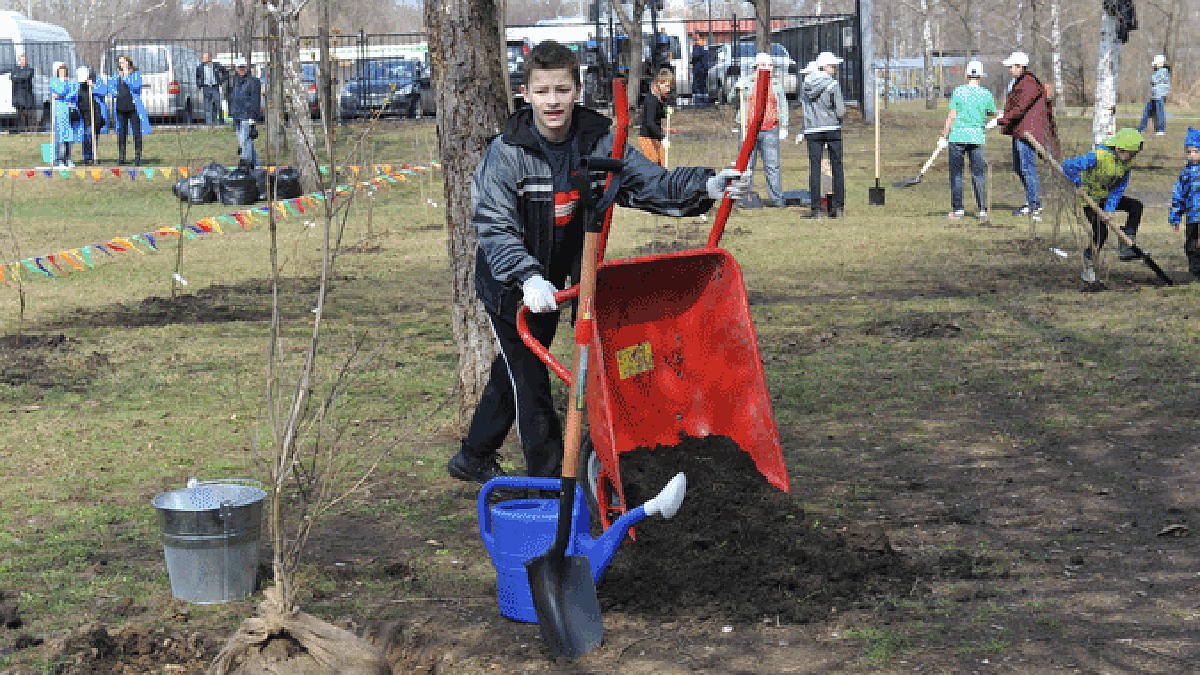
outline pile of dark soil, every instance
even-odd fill
[[[637,527],[637,541],[627,541],[617,553],[599,588],[603,608],[664,618],[688,617],[747,623],[770,619],[793,624],[828,618],[831,610],[869,604],[878,596],[908,593],[919,572],[891,547],[885,532],[877,526],[833,531],[805,515],[796,499],[770,485],[754,466],[751,457],[726,438],[688,439],[676,446],[623,454],[620,470],[629,504],[637,506],[653,496],[679,470],[687,474],[687,495],[675,519],[647,518]]]

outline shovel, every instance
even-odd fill
[[[1080,195],[1088,206],[1096,213],[1098,217],[1120,241],[1130,248],[1135,255],[1143,260],[1146,264],[1165,285],[1172,286],[1174,282],[1151,257],[1144,250],[1137,246],[1129,236],[1114,224],[1110,218],[1105,213],[1086,192],[1079,192]],[[1029,132],[1024,132],[1023,139],[1033,147],[1037,154],[1050,164],[1060,175],[1065,177],[1061,166]]]
[[[874,205],[881,206],[885,205],[885,190],[880,185],[880,121],[879,106],[880,102],[878,88],[876,86],[874,105],[874,131],[875,185],[868,189],[868,201],[869,205]]]
[[[542,639],[553,653],[571,658],[582,656],[599,646],[603,640],[603,623],[591,565],[586,555],[566,555],[571,537],[587,380],[587,367],[594,322],[594,303],[599,246],[619,180],[610,174],[600,210],[605,214],[604,222],[595,216],[591,196],[590,175],[592,170],[619,172],[623,166],[624,134],[618,132],[613,147],[614,159],[588,158],[575,179],[582,202],[585,228],[580,275],[574,354],[576,369],[572,380],[565,433],[558,515],[555,540],[544,555],[529,560],[526,565],[530,589]],[[623,95],[618,103],[624,106]]]
[[[920,171],[915,178],[897,181],[892,186],[900,188],[915,186],[920,183],[924,175],[932,165],[943,149],[940,143],[922,167]]]

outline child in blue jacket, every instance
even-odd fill
[[[1177,232],[1182,220],[1185,225],[1185,235],[1184,248],[1188,261],[1189,271],[1195,280],[1200,281],[1200,203],[1200,129],[1188,128],[1185,144],[1185,150],[1187,162],[1181,172],[1173,191],[1169,219],[1170,223]]]

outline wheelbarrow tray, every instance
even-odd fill
[[[612,516],[626,510],[618,456],[635,449],[677,445],[685,437],[727,436],[751,456],[758,470],[778,489],[789,492],[789,482],[740,268],[728,251],[713,247],[667,254],[605,261],[598,269],[594,306],[595,325],[590,353],[586,404],[592,442],[601,465],[596,494],[602,520],[608,525]]]

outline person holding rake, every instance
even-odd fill
[[[1081,276],[1085,282],[1095,283],[1094,259],[1106,242],[1108,230],[1101,218],[1108,220],[1115,211],[1124,211],[1127,215],[1126,224],[1120,228],[1131,241],[1135,240],[1143,211],[1143,202],[1124,194],[1129,182],[1133,160],[1144,145],[1144,137],[1136,129],[1122,128],[1113,136],[1106,139],[1092,151],[1062,162],[1062,171],[1075,187],[1086,217],[1092,228],[1092,243],[1084,251],[1085,268]],[[1123,261],[1135,260],[1139,256],[1123,241],[1119,247],[1118,258]],[[1087,195],[1095,204],[1100,205],[1104,213],[1097,213],[1082,196]]]

